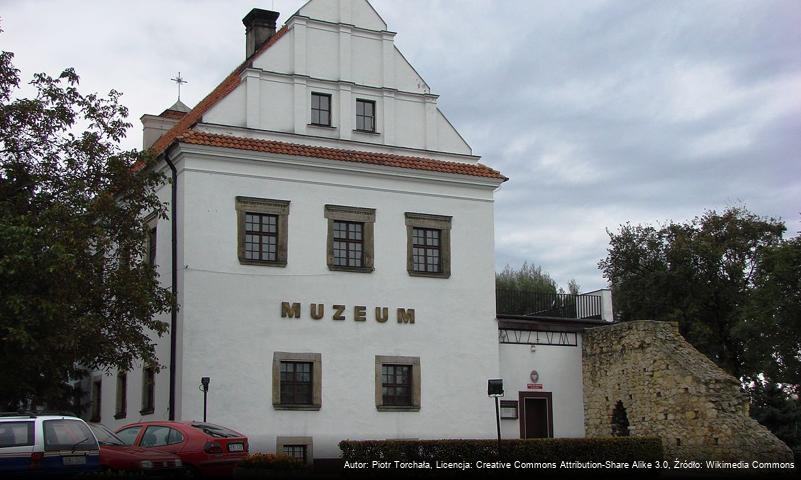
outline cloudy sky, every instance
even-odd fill
[[[596,264],[607,253],[607,230],[626,222],[641,223],[689,219],[707,210],[742,204],[761,215],[784,218],[792,236],[801,229],[801,0],[701,1],[586,0],[567,2],[520,0],[375,0],[371,1],[397,35],[395,42],[440,97],[440,107],[485,162],[511,178],[496,196],[496,247],[498,268],[528,261],[540,265],[563,286],[574,277],[585,291],[606,286]],[[55,74],[65,67],[76,67],[85,91],[121,90],[134,124],[125,147],[141,146],[140,115],[159,112],[174,102],[177,88],[170,80],[179,70],[188,81],[181,98],[192,107],[244,59],[244,29],[240,19],[253,7],[279,10],[281,23],[304,2],[297,0],[88,1],[2,0],[0,48],[16,53],[15,63],[26,80],[39,71]]]

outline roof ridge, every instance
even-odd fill
[[[175,139],[190,144],[210,146],[288,155],[327,159],[332,160],[381,165],[400,168],[500,179],[504,181],[509,180],[504,175],[488,166],[478,162],[473,164],[446,160],[440,160],[416,156],[364,151],[320,146],[306,145],[276,140],[259,139],[191,130],[185,132]]]
[[[216,87],[193,108],[174,126],[155,141],[149,149],[155,157],[168,148],[176,138],[184,133],[201,119],[207,111],[235,89],[239,84],[238,77],[245,69],[251,67],[254,60],[275,43],[289,30],[286,24],[274,34],[274,35],[257,50],[237,67]]]

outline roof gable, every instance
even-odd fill
[[[278,41],[289,29],[286,25],[279,30],[252,55],[241,64],[214,89],[183,117],[180,121],[157,140],[150,148],[150,152],[155,155],[159,155],[172,144],[175,139],[201,120],[204,114],[219,101],[233,91],[239,85],[241,72],[252,66],[254,60]]]
[[[340,23],[349,24],[365,29],[382,31],[387,29],[387,24],[367,0],[310,0],[298,10],[297,14],[333,23]]]

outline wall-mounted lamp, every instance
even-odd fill
[[[503,383],[503,379],[488,379],[488,396],[495,398],[496,422],[497,427],[498,449],[498,454],[500,457],[501,447],[500,415],[499,406],[499,397],[504,396]]]

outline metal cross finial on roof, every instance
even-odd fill
[[[184,80],[181,76],[181,75],[180,71],[177,76],[173,78],[171,78],[171,81],[173,81],[177,83],[178,87],[178,99],[180,102],[181,85],[183,84],[187,84],[188,82]]]

